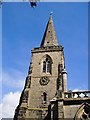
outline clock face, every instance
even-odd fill
[[[49,78],[46,76],[42,77],[41,76],[40,83],[42,85],[47,85],[49,82]]]

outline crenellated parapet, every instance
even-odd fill
[[[60,45],[61,46],[50,46],[40,47],[34,48],[32,49],[32,53],[39,52],[48,52],[53,51],[51,52],[56,51],[63,51],[64,47]]]

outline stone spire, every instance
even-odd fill
[[[41,47],[50,46],[58,46],[58,43],[55,30],[54,27],[53,21],[52,18],[52,14],[50,14],[50,17],[48,22],[47,25],[43,38],[41,43]]]

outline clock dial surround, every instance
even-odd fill
[[[50,81],[48,77],[46,76],[42,76],[44,77],[41,77],[39,82],[40,82],[41,85],[47,85],[49,82]]]

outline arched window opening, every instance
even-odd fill
[[[43,96],[43,101],[45,101],[46,103],[47,99],[47,95],[44,91]]]
[[[76,119],[80,118],[80,120],[89,120],[90,118],[90,105],[87,103],[83,103],[79,109],[77,110],[74,120],[78,120]]]
[[[48,57],[46,57],[43,62],[43,72],[46,73],[51,73],[52,62],[50,58]]]
[[[46,72],[46,62],[44,60],[43,65],[43,72]]]
[[[51,73],[51,65],[50,61],[47,61],[47,72],[50,73]]]

